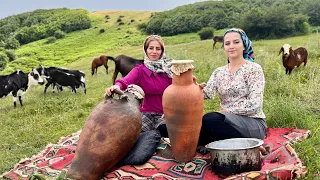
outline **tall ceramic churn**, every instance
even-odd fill
[[[202,92],[200,88],[193,80],[192,70],[194,69],[193,60],[176,60],[171,62],[172,66],[171,69],[173,73],[173,77],[172,84],[164,91],[163,98],[163,103],[164,113],[166,121],[168,133],[173,153],[174,158],[178,161],[183,162],[192,160],[195,155],[202,123],[202,118],[204,110],[204,100]]]

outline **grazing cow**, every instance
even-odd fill
[[[110,56],[103,56],[105,55],[101,56],[97,58],[95,58],[92,62],[91,72],[92,76],[96,73],[97,75],[97,71],[98,67],[102,66],[103,64],[106,70],[106,74],[108,74],[108,67],[107,65],[108,59],[112,59],[114,62],[114,58]]]
[[[45,68],[41,66],[37,68],[37,71],[41,73],[40,74],[46,78],[47,82],[45,86],[44,92],[45,94],[47,89],[52,83],[52,88],[54,88],[55,84],[58,88],[58,90],[62,90],[62,86],[66,86],[70,88],[73,93],[76,93],[76,89],[80,87],[81,86],[85,94],[86,94],[85,73],[81,71],[77,70],[71,70],[63,68],[55,67],[53,67]]]
[[[112,79],[113,84],[115,84],[115,81],[119,72],[121,73],[122,77],[126,76],[137,64],[141,64],[145,61],[141,60],[140,60],[124,55],[120,55],[115,58],[109,58],[115,62],[115,68],[114,73]]]
[[[279,52],[279,56],[282,52],[283,54],[282,58],[283,62],[283,65],[286,69],[286,74],[288,74],[290,75],[295,66],[299,67],[303,62],[305,67],[307,63],[308,53],[306,49],[302,47],[300,47],[294,50],[292,50],[292,47],[288,44],[284,44],[281,48]]]
[[[224,36],[214,36],[213,39],[214,43],[213,44],[213,49],[214,49],[217,42],[221,42],[223,47],[223,40]]]
[[[35,69],[32,69],[32,72],[28,73],[27,74],[22,71],[18,70],[8,75],[2,76],[0,76],[0,98],[4,97],[8,95],[12,95],[13,99],[14,107],[16,107],[16,101],[18,96],[21,107],[22,105],[23,107],[22,100],[22,95],[27,91],[30,86],[39,84],[42,85],[44,84],[44,81],[39,74]]]

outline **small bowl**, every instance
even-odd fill
[[[236,174],[244,172],[253,171],[257,171],[261,170],[262,164],[261,154],[259,148],[259,146],[263,145],[263,140],[254,138],[231,138],[233,139],[228,139],[212,142],[206,145],[206,148],[210,151],[211,157],[211,161],[212,169],[215,173],[227,176],[229,175]]]

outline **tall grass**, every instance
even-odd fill
[[[87,91],[86,96],[80,88],[76,94],[71,94],[70,90],[65,87],[63,92],[54,94],[49,91],[44,95],[42,86],[31,87],[29,91],[23,97],[24,107],[13,108],[12,97],[0,99],[0,111],[1,115],[0,126],[0,174],[10,170],[20,159],[30,157],[40,151],[49,143],[56,143],[60,137],[73,133],[82,128],[83,124],[93,108],[102,100],[105,88],[111,85],[111,78],[115,63],[109,62],[109,72],[107,76],[103,67],[98,69],[98,74],[92,77],[90,71],[91,62],[94,57],[101,54],[116,56],[120,54],[124,54],[138,58],[143,57],[142,46],[145,35],[137,31],[134,26],[128,25],[119,31],[116,23],[111,21],[107,23],[112,23],[103,36],[94,32],[106,26],[103,20],[104,15],[108,14],[117,18],[120,14],[131,20],[130,14],[139,20],[148,17],[144,12],[137,13],[105,11],[107,12],[96,12],[92,14],[94,21],[99,28],[76,32],[68,35],[64,40],[58,40],[54,45],[49,44],[44,47],[40,47],[42,41],[32,43],[21,48],[17,54],[31,53],[30,57],[44,57],[43,65],[63,65],[71,69],[80,69],[86,73]],[[295,37],[285,39],[257,41],[253,42],[256,60],[263,67],[266,79],[266,85],[264,97],[264,111],[267,117],[267,126],[272,127],[294,127],[312,130],[312,135],[307,140],[294,146],[309,172],[304,179],[318,179],[320,174],[320,137],[319,133],[320,125],[320,63],[319,38],[317,34],[312,34],[307,36]],[[194,74],[199,82],[206,82],[215,68],[226,64],[226,58],[222,48],[212,49],[212,40],[200,41],[196,34],[189,34],[163,38],[166,44],[167,56],[176,59],[193,59],[195,68]],[[285,75],[285,70],[282,65],[281,58],[278,54],[281,47],[284,43],[289,43],[294,48],[301,46],[306,47],[309,53],[309,61],[307,66],[294,69],[290,76]],[[205,102],[205,112],[219,110],[219,102],[216,98]],[[129,39],[123,38],[127,32],[128,28],[134,33]],[[9,72],[13,66],[10,66],[4,73]],[[57,56],[53,56],[55,50]]]

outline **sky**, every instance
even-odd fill
[[[201,1],[202,0],[0,0],[1,5],[0,6],[0,19],[4,18],[11,15],[18,14],[31,11],[38,9],[67,8],[71,9],[82,8],[88,10],[89,12],[103,10],[132,10],[143,11],[145,10],[150,11],[157,10],[155,11],[169,10],[181,5],[190,4]]]

